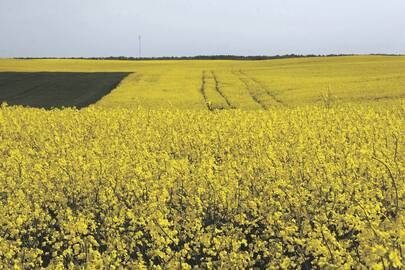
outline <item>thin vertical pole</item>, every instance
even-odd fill
[[[141,35],[138,36],[139,44],[139,58],[143,57],[142,56],[142,52],[141,41]]]

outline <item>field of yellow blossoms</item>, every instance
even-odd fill
[[[397,100],[380,103],[345,103],[325,106],[321,104],[253,111],[227,110],[220,111],[160,109],[90,107],[82,110],[71,109],[49,110],[2,106],[0,114],[0,269],[9,269],[250,269],[403,269],[405,252],[404,110],[404,102]],[[206,73],[206,78],[215,82],[214,74]]]

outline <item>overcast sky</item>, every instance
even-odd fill
[[[269,55],[295,53],[301,54],[358,53],[405,53],[405,0],[0,0],[0,57],[29,57],[50,56],[54,57],[83,56],[138,56],[138,35],[142,36],[143,56],[172,56],[214,54],[259,55]]]

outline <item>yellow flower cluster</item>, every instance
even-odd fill
[[[217,112],[132,109],[106,109],[93,107],[82,110],[68,109],[51,111],[3,106],[0,110],[0,269],[64,269],[147,269],[233,269],[256,268],[279,269],[399,269],[404,267],[405,237],[405,200],[403,123],[404,104],[387,103],[386,105],[352,104],[339,105],[328,108],[317,106],[250,112],[235,110]]]

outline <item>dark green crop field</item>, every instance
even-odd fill
[[[47,108],[73,107],[82,108],[96,102],[118,85],[122,79],[126,77],[128,73],[115,73],[110,72],[106,73],[102,72],[92,73],[53,72],[0,72],[0,103],[6,102],[10,105],[20,105],[32,107]]]

